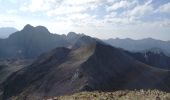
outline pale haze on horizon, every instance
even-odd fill
[[[110,38],[117,38],[115,37],[124,38],[140,39],[149,37],[162,40],[170,40],[170,0],[0,0],[0,27],[14,27],[20,30],[27,24],[30,24],[34,26],[42,25],[48,28],[50,32],[55,33],[62,34],[66,34],[71,31],[79,33],[83,33],[91,36],[103,39]]]

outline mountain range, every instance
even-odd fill
[[[75,35],[75,33],[73,32],[68,33],[68,35],[59,35],[50,33],[46,27],[40,26],[34,27],[28,24],[20,31],[18,31],[12,34],[7,38],[5,39],[0,39],[0,59],[13,58],[19,58],[30,59],[35,58],[41,54],[46,52],[57,47],[67,47],[69,46],[76,41],[77,38],[81,36],[82,35]]]
[[[77,34],[74,32],[70,32],[66,35],[62,35],[54,34],[50,33],[46,27],[40,26],[34,27],[28,24],[20,31],[15,32],[5,39],[0,39],[0,59],[13,58],[25,58],[30,59],[35,58],[41,54],[46,52],[57,47],[68,47],[75,43],[77,40],[78,39],[84,35],[85,34]],[[150,49],[155,48],[161,49],[166,55],[170,56],[170,41],[165,41],[157,40],[150,38],[139,40],[125,39],[121,39],[115,38],[117,39],[113,39],[103,40],[103,41],[115,47],[122,48],[129,51],[137,52],[141,52],[141,51]]]
[[[160,50],[156,48],[151,48],[153,49],[146,50],[139,52],[134,52],[124,51],[134,58],[146,64],[157,67],[158,68],[170,70],[170,57],[165,54]]]
[[[160,69],[143,63],[134,58],[127,53],[122,50],[118,48],[113,47],[99,40],[92,38],[88,36],[83,36],[78,39],[76,43],[70,48],[61,47],[54,49],[51,51],[42,55],[30,65],[18,71],[10,76],[3,84],[4,89],[3,96],[4,100],[13,98],[21,100],[23,99],[30,100],[42,99],[48,97],[58,96],[82,91],[112,91],[128,89],[158,89],[162,90],[169,91],[169,85],[170,81],[169,79],[170,71],[168,70]]]
[[[2,39],[6,38],[11,34],[19,30],[15,29],[17,28],[9,27],[1,27],[0,30],[0,38]]]
[[[158,40],[150,38],[147,38],[139,40],[134,40],[129,38],[123,39],[116,38],[116,39],[111,38],[107,40],[103,40],[107,43],[115,47],[121,48],[129,51],[138,52],[145,50],[154,48],[161,49],[166,55],[170,56],[170,41],[166,41]]]
[[[127,45],[125,41],[121,42],[113,42],[118,46],[113,46],[112,42],[108,43],[108,41],[105,41],[82,34],[77,34],[74,32],[69,32],[68,35],[63,35],[53,34],[49,32],[47,28],[40,26],[34,27],[30,25],[26,25],[23,29],[12,34],[6,39],[0,39],[0,78],[1,76],[0,85],[0,99],[5,100],[40,100],[48,98],[62,95],[71,94],[76,92],[87,91],[114,91],[121,90],[152,89],[156,89],[169,92],[170,84],[170,58],[165,51],[164,47],[166,44],[168,51],[168,42],[150,39],[143,42],[140,40],[140,43],[136,42],[136,47],[133,47],[135,43],[131,42],[132,46],[129,46],[129,51],[128,48],[123,48]],[[159,42],[161,43],[157,46],[150,41]],[[145,48],[144,44],[148,45]],[[139,46],[140,45],[138,49],[134,49]],[[150,48],[148,44],[151,46]]]

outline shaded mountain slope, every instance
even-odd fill
[[[158,68],[170,70],[170,57],[166,55],[165,55],[163,51],[157,48],[153,48],[151,49],[146,50],[139,52],[130,52],[126,51],[129,55],[133,57],[139,61],[143,62],[144,63]]]
[[[36,100],[48,97],[53,97],[55,96],[68,94],[81,91],[91,91],[95,90],[104,91],[112,91],[122,89],[139,89],[143,88],[156,89],[168,90],[169,79],[166,77],[169,77],[169,71],[154,68],[138,61],[134,59],[121,50],[108,45],[100,41],[87,36],[83,36],[76,42],[72,49],[62,48],[57,48],[50,52],[43,55],[38,59],[31,65],[17,72],[10,76],[4,84],[4,88],[3,99],[12,98],[13,95],[18,99],[25,99],[32,100],[32,99]]]
[[[65,38],[61,36],[56,34],[51,34],[45,27],[41,26],[34,27],[30,25],[26,25],[23,29],[23,30],[16,32],[12,34],[6,39],[1,39],[0,42],[0,58],[34,58],[41,54],[42,53],[46,52],[57,47],[68,46],[69,44],[69,42],[64,39]]]
[[[17,71],[23,68],[24,67],[29,65],[30,63],[31,65],[32,60],[23,60],[20,59],[16,60],[8,60],[0,61],[0,84],[2,84],[8,76],[10,76],[12,73]]]
[[[0,60],[0,96],[2,93],[2,83],[11,75],[15,72],[25,67],[25,66],[29,66],[27,65],[31,64],[32,60],[24,60],[19,59],[15,60]]]
[[[49,51],[57,47],[71,47],[77,40],[83,36],[83,34],[77,34],[74,32],[70,32],[66,35],[62,35],[54,34],[50,33],[46,27],[42,26],[38,26],[34,27],[28,24],[20,31],[18,31],[10,35],[8,38],[4,39],[0,39],[0,59],[9,59],[13,58],[26,59],[30,59],[35,58],[41,54]]]

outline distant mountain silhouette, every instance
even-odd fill
[[[124,39],[120,39],[118,38],[114,39],[110,38],[112,39],[104,40],[104,41],[109,44],[116,47],[122,48],[126,50],[133,51],[138,51],[154,48],[158,48],[162,49],[165,54],[169,56],[170,56],[170,41],[163,41],[150,38],[143,39],[139,40],[135,40],[128,38]]]
[[[2,39],[6,38],[11,34],[17,31],[19,31],[15,28],[11,27],[1,27],[0,30],[0,38],[4,38]]]
[[[5,100],[14,97],[19,100],[27,99],[28,100],[37,100],[42,99],[48,97],[52,97],[60,95],[68,94],[81,91],[92,91],[96,90],[103,91],[112,91],[122,89],[155,89],[168,90],[170,86],[170,82],[169,78],[170,72],[166,70],[156,68],[145,64],[135,59],[126,52],[120,49],[111,46],[99,40],[87,36],[83,36],[77,40],[74,45],[70,49],[63,47],[57,48],[49,52],[42,55],[31,65],[24,68],[10,76],[3,84],[4,89],[3,98]]]
[[[67,47],[71,45],[73,43],[72,40],[74,41],[80,36],[77,34],[73,35],[75,36],[70,37],[69,33],[68,36],[53,34],[50,33],[46,27],[40,26],[34,27],[30,25],[26,25],[21,31],[16,32],[12,34],[6,39],[0,39],[0,57],[1,59],[8,58],[34,58],[38,56],[42,53],[46,52],[53,49],[57,47]]]
[[[80,37],[84,36],[84,34],[78,34],[74,32],[69,32],[67,35],[66,39],[71,42],[72,42],[73,45]]]

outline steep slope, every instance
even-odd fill
[[[2,83],[11,75],[15,72],[25,67],[25,66],[29,66],[27,65],[31,64],[32,60],[22,60],[16,59],[18,60],[0,60],[0,95],[2,95]]]
[[[6,38],[11,34],[17,31],[18,30],[12,27],[1,27],[0,30],[0,38],[4,38],[2,39]]]
[[[163,51],[157,48],[152,48],[150,49],[138,52],[130,52],[126,51],[129,55],[133,57],[139,61],[143,62],[144,63],[158,68],[170,70],[170,57],[166,55],[165,55]]]
[[[125,39],[120,39],[118,38],[114,39],[110,38],[112,39],[104,40],[104,41],[109,44],[116,47],[122,48],[129,51],[138,51],[154,48],[158,48],[162,49],[165,54],[169,56],[170,56],[170,41],[163,41],[150,38],[147,38],[139,40],[135,40],[127,38]]]
[[[142,89],[140,88],[147,89],[145,88],[168,90],[168,85],[169,81],[167,78],[169,75],[169,71],[154,68],[150,66],[144,64],[134,59],[125,53],[121,50],[110,46],[100,41],[87,36],[83,36],[75,43],[72,49],[62,48],[57,48],[52,51],[41,56],[32,65],[25,68],[21,70],[10,76],[4,84],[4,88],[3,99],[11,98],[14,95],[17,99],[36,100],[48,97],[52,97],[86,90],[89,91],[97,90],[102,91],[111,91],[123,89]]]
[[[6,78],[12,74],[12,73],[17,71],[25,67],[26,66],[27,66],[32,63],[33,60],[23,60],[20,59],[16,60],[5,60],[1,61],[0,59],[0,85],[4,82]]]

